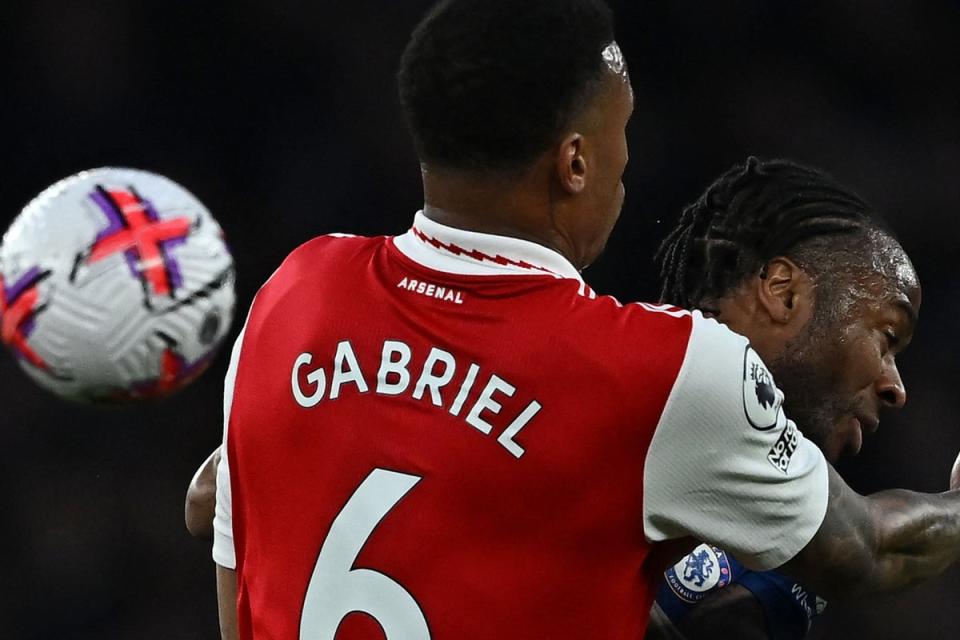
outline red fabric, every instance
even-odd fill
[[[184,238],[189,233],[190,221],[188,217],[179,217],[164,221],[151,221],[138,199],[126,191],[112,190],[110,194],[120,208],[126,222],[127,228],[100,239],[93,246],[89,260],[92,264],[116,253],[136,249],[139,259],[144,265],[144,272],[156,295],[166,295],[170,293],[171,286],[160,249],[161,242]]]
[[[239,361],[228,437],[241,638],[297,640],[307,586],[333,520],[374,468],[392,470],[423,478],[380,520],[352,565],[386,574],[412,596],[424,615],[432,639],[642,638],[661,565],[642,534],[642,462],[683,358],[691,329],[691,317],[678,318],[603,298],[592,300],[578,294],[580,282],[545,275],[461,276],[432,271],[401,255],[387,238],[321,238],[298,248],[259,293],[250,314]],[[349,340],[370,390],[362,394],[352,382],[308,410],[293,400],[291,377],[297,356],[308,351],[314,359],[297,377],[305,393],[314,390],[305,375],[322,365],[329,395],[335,351],[343,340]],[[383,341],[400,340],[412,348],[409,388],[395,397],[376,393]],[[440,390],[443,408],[434,406],[429,389],[419,401],[411,395],[432,346],[454,354],[457,367],[452,381]],[[495,395],[503,409],[481,414],[494,428],[488,436],[466,422],[466,417],[493,373],[517,388],[513,396]],[[496,440],[505,427],[535,400],[543,407],[515,438],[525,453],[518,459]],[[355,614],[338,630],[338,640],[385,637],[377,624]],[[399,286],[406,278],[458,291],[462,305]],[[459,416],[448,411],[472,363],[481,369]]]

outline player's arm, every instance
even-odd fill
[[[687,640],[680,632],[676,626],[666,613],[662,610],[657,602],[654,602],[650,614],[644,640]]]
[[[237,620],[237,590],[236,571],[217,565],[217,587],[219,619],[222,640],[239,640]]]
[[[779,407],[782,397],[765,367],[743,338],[695,313],[687,354],[651,443],[644,466],[644,529],[651,542],[691,535],[725,549],[752,570],[769,570],[790,563],[784,570],[830,600],[857,594],[894,591],[934,576],[960,557],[960,493],[926,494],[897,490],[864,497],[850,489],[811,442],[807,441]]]
[[[754,595],[747,589],[737,584],[733,584],[713,591],[691,608],[689,613],[679,620],[674,622],[662,611],[652,611],[645,640],[691,640],[725,638],[736,638],[740,640],[766,640],[770,637],[763,609]]]
[[[756,597],[747,589],[737,584],[731,584],[724,588],[716,590],[703,599],[693,610],[676,625],[678,630],[686,640],[696,640],[708,638],[736,638],[740,640],[765,640],[769,638],[764,612]]]
[[[806,587],[776,572],[755,572],[745,568],[735,557],[707,544],[701,544],[664,573],[651,613],[646,640],[694,640],[698,638],[789,639],[804,637],[821,600]]]
[[[229,459],[224,446],[219,462],[215,467],[215,491],[213,527],[213,558],[216,564],[218,609],[222,640],[238,640],[237,595],[236,553],[233,540],[232,517],[232,497],[230,489]]]
[[[185,501],[185,521],[186,527],[192,536],[205,540],[213,540],[213,521],[215,513],[216,483],[216,471],[220,458],[220,447],[217,447],[197,470],[192,479],[188,488]]]
[[[938,574],[960,557],[960,490],[937,494],[925,494],[902,490],[885,491],[865,497],[854,492],[833,469],[829,468],[829,501],[825,517],[816,534],[801,552],[784,566],[783,570],[832,598],[841,598],[872,592],[895,591],[923,581]]]
[[[215,499],[215,515],[213,521],[213,558],[216,564],[218,609],[222,640],[239,640],[237,612],[237,590],[236,558],[232,530],[232,497],[230,493],[229,466],[228,456],[224,454],[216,466]]]
[[[212,557],[216,564],[218,608],[222,640],[239,640],[237,608],[237,596],[238,592],[236,567],[237,563],[233,534],[232,511],[232,495],[230,473],[230,460],[227,444],[234,389],[242,344],[245,332],[245,327],[240,333],[234,345],[224,384],[224,433],[223,444],[218,450],[220,454],[219,459],[213,466],[214,482],[213,516],[212,521],[213,534]]]

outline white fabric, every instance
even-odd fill
[[[227,444],[228,429],[241,347],[245,331],[245,327],[240,333],[233,347],[224,385],[224,416],[223,439],[220,462],[217,468],[216,489],[216,504],[214,521],[213,560],[220,566],[235,570],[236,562],[232,522],[232,502]]]
[[[794,426],[779,407],[783,395],[777,391],[775,404],[764,414],[764,409],[746,394],[756,392],[748,373],[747,340],[695,311],[692,332],[685,359],[651,443],[644,468],[644,525],[646,537],[653,542],[690,535],[731,551],[741,562],[753,569],[775,568],[795,556],[813,537],[825,516],[828,494],[828,466],[820,450],[800,435],[785,472],[769,459],[779,439]],[[749,362],[760,362],[751,349]],[[764,416],[769,417],[769,425],[761,423]]]
[[[424,266],[447,273],[465,275],[550,275],[582,281],[580,273],[565,257],[551,249],[533,242],[520,239],[468,231],[443,225],[427,218],[422,211],[416,214],[413,227],[406,233],[393,239],[395,247],[408,258]],[[423,236],[437,241],[438,246],[425,240]],[[519,264],[531,265],[525,268]]]

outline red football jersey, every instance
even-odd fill
[[[686,357],[695,319],[690,313],[597,297],[560,255],[528,242],[448,229],[419,215],[412,231],[398,238],[319,237],[296,250],[260,291],[251,310],[228,376],[226,456],[229,484],[218,497],[218,534],[231,535],[238,581],[241,638],[290,639],[642,638],[661,565],[653,560],[651,540],[673,537],[669,526],[644,513],[644,461]]]

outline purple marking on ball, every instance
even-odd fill
[[[133,278],[140,279],[141,275],[138,266],[138,256],[136,250],[130,249],[123,253]]]
[[[95,239],[97,241],[121,231],[124,229],[124,222],[112,204],[98,189],[90,194],[90,198],[98,205],[109,221],[109,226],[99,232]]]
[[[176,260],[171,253],[173,249],[186,243],[186,237],[160,242],[160,248],[162,253],[170,276],[172,287],[176,289],[183,286],[183,280],[182,273]]]
[[[20,327],[21,334],[25,337],[29,337],[32,333],[35,328],[36,324],[36,316],[32,316]]]
[[[25,273],[12,285],[9,288],[5,287],[5,298],[10,305],[28,288],[40,277],[40,267],[33,267]]]
[[[171,284],[173,289],[178,289],[183,287],[183,279],[182,274],[176,261],[170,259],[167,264],[167,268],[170,276]]]
[[[140,198],[141,207],[145,212],[148,218],[152,221],[159,221],[160,217],[153,204],[151,201],[145,198]]]

